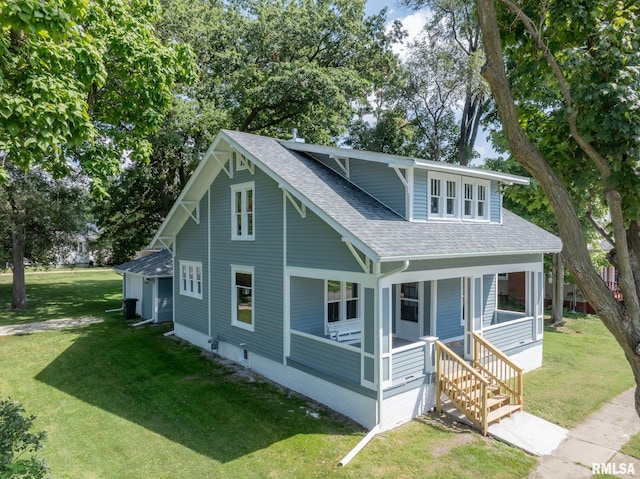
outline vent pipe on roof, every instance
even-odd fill
[[[298,138],[297,136],[297,132],[298,134],[297,128],[292,128],[292,140],[290,141],[297,143],[305,143],[305,140],[302,138]]]

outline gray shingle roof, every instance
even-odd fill
[[[409,222],[333,171],[305,154],[290,150],[282,143],[274,139],[238,132],[224,130],[225,134],[266,168],[297,197],[309,205],[316,205],[312,209],[339,229],[347,232],[377,255],[379,260],[529,253],[558,252],[561,248],[560,239],[503,208],[503,224],[447,221]]]
[[[171,253],[167,248],[159,251],[114,267],[115,271],[138,274],[147,277],[169,277],[173,275],[173,257]]]

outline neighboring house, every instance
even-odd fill
[[[138,258],[118,266],[113,267],[115,271],[123,276],[123,299],[135,299],[135,313],[142,318],[156,322],[168,322],[173,320],[173,258],[171,252],[166,249],[158,251],[146,251]]]
[[[368,427],[386,430],[417,416],[435,406],[435,339],[462,344],[466,357],[472,356],[473,332],[481,334],[527,370],[541,366],[543,329],[543,252],[560,252],[561,244],[558,238],[502,208],[499,183],[527,184],[523,177],[410,158],[281,140],[223,130],[217,136],[152,241],[152,247],[169,247],[174,255],[174,323],[176,336],[245,365],[274,381],[325,404]],[[524,272],[526,279],[525,314],[497,310],[497,276],[513,272]]]
[[[63,247],[56,253],[56,264],[60,266],[71,265],[83,267],[94,266],[99,258],[98,252],[91,249],[89,245],[96,240],[98,233],[97,225],[87,224],[86,230],[75,236],[71,244]]]

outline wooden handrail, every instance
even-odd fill
[[[474,349],[473,366],[489,378],[491,382],[499,385],[502,391],[510,396],[513,404],[523,405],[523,369],[517,365],[502,352],[481,336],[474,332],[473,334],[474,344]]]
[[[441,342],[436,340],[437,375],[436,386],[436,408],[439,413],[442,409],[441,396],[442,392],[467,416],[472,423],[481,429],[485,436],[487,431],[487,402],[490,382],[464,360]]]

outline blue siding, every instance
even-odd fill
[[[407,271],[418,271],[441,270],[455,268],[463,268],[481,266],[508,265],[516,263],[538,263],[540,260],[540,255],[533,254],[531,255],[526,255],[522,255],[502,256],[484,256],[457,258],[412,261]]]
[[[158,278],[158,322],[173,321],[173,278]]]
[[[502,205],[501,196],[499,190],[499,185],[497,181],[492,181],[490,187],[490,221],[492,222],[501,223],[501,209]]]
[[[535,340],[534,331],[534,322],[532,318],[530,321],[518,322],[514,324],[510,323],[504,323],[500,327],[492,329],[488,331],[483,331],[483,337],[493,344],[493,345],[504,352],[531,342]]]
[[[406,189],[397,175],[394,169],[389,167],[387,164],[350,159],[350,180],[359,187],[400,215],[406,218]]]
[[[375,350],[375,290],[370,288],[364,288],[364,316],[362,321],[363,327],[363,350],[368,353],[374,354]]]
[[[292,334],[291,337],[291,358],[299,363],[317,370],[321,372],[349,382],[360,384],[360,373],[361,361],[360,350],[356,348],[335,346],[326,342]]]
[[[419,377],[424,376],[425,372],[425,352],[423,347],[394,353],[392,359],[392,382],[394,385],[413,380]]]
[[[291,295],[290,304],[290,313],[291,317],[290,324],[291,328],[300,331],[320,336],[324,335],[324,280],[295,277],[291,277],[290,282]]]
[[[431,281],[424,282],[424,307],[423,311],[424,315],[424,324],[423,335],[430,335],[431,313],[431,283]]]
[[[207,292],[209,287],[207,276],[208,268],[207,263],[208,257],[207,253],[208,245],[208,224],[209,220],[208,207],[208,197],[206,193],[200,202],[200,223],[196,224],[192,218],[188,219],[177,236],[175,242],[174,273],[177,280],[173,283],[175,291],[175,307],[176,315],[174,322],[204,334],[208,334],[208,301]],[[203,295],[202,299],[181,295],[179,291],[180,265],[180,260],[197,261],[202,263],[202,279]]]
[[[483,328],[491,325],[493,321],[495,311],[497,306],[496,302],[497,294],[497,277],[494,273],[490,275],[484,275],[483,280]]]
[[[247,350],[277,361],[283,361],[283,249],[282,192],[274,181],[256,167],[253,175],[247,170],[234,172],[233,180],[223,173],[217,176],[210,189],[212,210],[211,247],[211,267],[212,337],[220,336],[223,341],[236,345],[244,343]],[[232,265],[254,266],[254,331],[248,331],[231,325],[231,302],[232,294],[231,269]],[[255,226],[255,241],[231,241],[231,185],[255,181],[254,202]]]
[[[423,169],[414,169],[414,201],[413,216],[415,220],[426,220],[428,215],[427,214],[427,170]]]
[[[455,337],[462,336],[464,332],[464,328],[461,324],[461,282],[459,278],[440,280],[437,287],[437,328],[436,335],[440,340],[444,340]]]
[[[306,218],[302,218],[293,206],[287,201],[287,265],[294,266],[327,269],[346,271],[363,272],[361,268],[343,241],[341,236],[314,213],[307,209]]]

